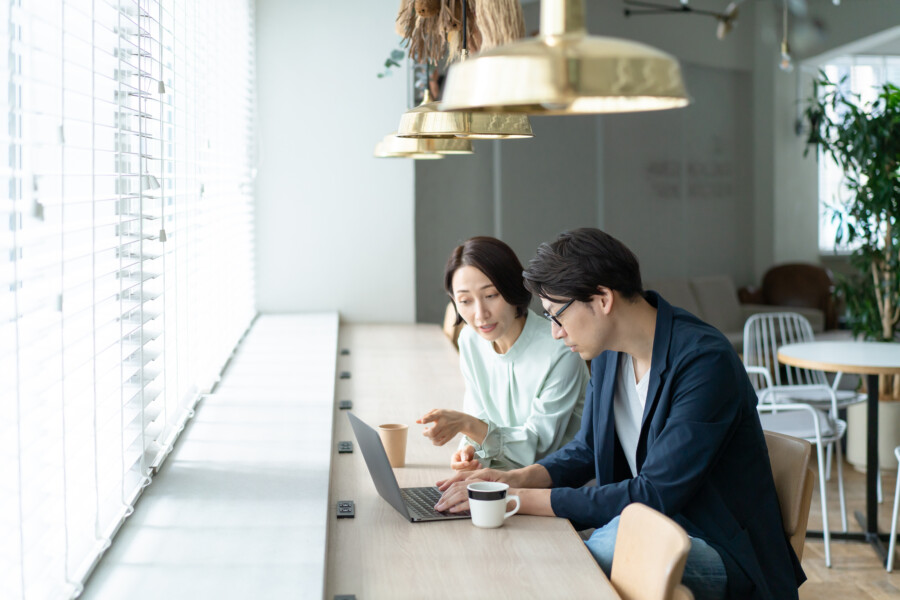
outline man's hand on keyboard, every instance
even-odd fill
[[[498,481],[508,483],[509,473],[492,469],[483,469],[475,471],[462,471],[445,480],[439,481],[435,484],[444,493],[435,507],[435,510],[455,513],[469,509],[468,500],[467,485],[475,481]]]

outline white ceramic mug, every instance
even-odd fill
[[[467,486],[472,523],[477,527],[488,528],[496,528],[502,526],[505,519],[517,513],[520,507],[520,498],[515,495],[507,496],[508,484],[497,482],[474,482]],[[506,512],[506,505],[509,500],[515,500],[515,506],[513,510]]]

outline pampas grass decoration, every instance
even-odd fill
[[[415,0],[401,0],[400,5],[395,23],[395,30],[398,35],[405,39],[409,38],[415,25]]]
[[[412,34],[413,27],[416,25],[416,8],[415,4],[416,0],[400,0],[400,8],[397,12],[397,18],[394,22],[394,29],[401,38],[406,39]]]
[[[457,59],[462,49],[462,38],[459,34],[462,28],[463,0],[401,0],[395,28],[407,44],[409,57],[416,62],[438,64],[448,55],[451,61]],[[471,54],[485,48],[479,21],[482,12],[492,28],[491,39],[494,46],[524,36],[524,21],[518,0],[468,0],[466,4],[467,20],[467,49]]]
[[[415,10],[417,15],[424,18],[429,18],[437,16],[440,12],[441,8],[441,0],[415,0]]]
[[[446,51],[446,41],[440,26],[440,12],[431,17],[422,17],[417,12],[417,0],[402,0],[398,15],[396,28],[408,46],[408,55],[414,62],[421,63],[430,62],[436,65],[442,58]],[[436,0],[442,4],[444,0]]]
[[[481,37],[481,50],[486,50],[493,47],[506,44],[523,37],[525,33],[524,17],[519,0],[475,0],[475,17]]]
[[[448,57],[450,61],[456,60],[460,55],[462,48],[462,36],[458,34],[462,28],[462,16],[463,4],[462,0],[444,0],[441,15],[441,27],[447,36],[448,44]],[[468,0],[466,4],[467,30],[467,49],[469,53],[478,52],[481,48],[481,34],[477,23],[475,7],[475,0]],[[489,3],[493,0],[484,0]]]

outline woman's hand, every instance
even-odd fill
[[[468,428],[470,420],[474,418],[469,415],[458,411],[439,409],[433,409],[415,422],[419,424],[423,424],[434,423],[431,427],[427,428],[423,431],[423,435],[431,439],[434,445],[441,446],[445,444],[458,434]]]
[[[470,445],[466,445],[461,449],[454,453],[451,459],[451,468],[458,471],[467,471],[480,469],[481,465],[479,461],[474,459],[475,451],[474,447]]]

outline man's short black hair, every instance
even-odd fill
[[[523,273],[525,287],[539,297],[558,302],[572,300],[586,302],[597,293],[597,286],[603,286],[618,292],[625,298],[630,300],[643,295],[643,290],[638,259],[623,243],[596,228],[580,228],[561,233],[555,241],[541,244]]]
[[[492,283],[505,301],[516,308],[516,318],[526,316],[531,298],[531,293],[525,288],[522,278],[522,265],[514,252],[507,244],[493,237],[477,236],[469,239],[452,251],[445,266],[444,279],[445,290],[456,305],[452,285],[452,280],[456,270],[464,266],[472,266],[481,271]],[[456,324],[460,324],[462,319],[457,310]]]

